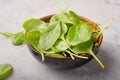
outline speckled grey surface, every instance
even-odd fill
[[[48,67],[40,63],[36,60],[33,57],[28,50],[26,45],[25,45],[18,47],[13,46],[8,39],[0,35],[0,64],[4,63],[8,63],[12,64],[14,68],[14,72],[13,73],[7,80],[120,80],[120,34],[119,36],[120,30],[120,0],[61,0],[60,4],[65,8],[65,4],[69,5],[69,9],[76,11],[78,14],[89,18],[96,22],[101,23],[101,28],[110,18],[114,18],[114,20],[108,30],[104,32],[104,39],[100,50],[98,54],[98,56],[105,65],[105,69],[104,70],[99,67],[95,60],[93,60],[87,64],[79,68],[72,70],[66,71],[62,71],[52,70]],[[34,18],[32,17],[38,18],[49,14],[58,13],[59,11],[55,5],[53,0],[0,0],[0,30],[1,32],[5,31],[14,32],[22,31],[23,30],[22,25],[23,21],[30,18]]]

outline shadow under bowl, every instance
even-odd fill
[[[79,58],[75,57],[75,60],[73,60],[69,57],[65,58],[59,58],[47,56],[45,54],[45,61],[43,62],[41,61],[41,57],[40,53],[33,48],[29,45],[28,46],[28,47],[30,51],[34,57],[35,58],[40,62],[41,62],[49,67],[53,69],[57,69],[62,70],[60,69],[64,70],[69,69],[73,69],[81,66],[89,62],[93,57],[90,55],[86,54],[85,56],[89,57],[88,58],[88,59]],[[102,34],[99,38],[97,43],[99,44],[95,47],[93,49],[94,54],[97,54],[98,52],[103,39],[103,35]],[[46,22],[48,22],[53,15],[49,15],[41,18],[40,19]],[[89,19],[82,16],[79,16],[82,21],[89,22],[94,22]],[[97,25],[93,24],[88,24],[89,26],[96,30],[100,30],[100,29]]]

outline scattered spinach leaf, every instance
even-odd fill
[[[3,34],[1,31],[0,35],[1,34],[5,36],[11,40],[13,45],[19,46],[20,45],[24,43],[25,43],[25,36],[23,32],[19,32],[15,34],[7,32],[3,32]]]
[[[0,80],[2,80],[6,78],[12,73],[13,69],[11,65],[9,64],[0,64]]]

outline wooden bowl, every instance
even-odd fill
[[[47,56],[45,54],[45,61],[43,62],[42,63],[46,65],[51,68],[56,69],[73,69],[81,66],[89,62],[93,57],[90,55],[86,54],[85,56],[89,57],[88,58],[88,59],[79,58],[75,57],[75,60],[72,60],[71,57],[63,58],[59,58]],[[40,62],[41,62],[41,56],[40,53],[29,45],[28,44],[29,49],[34,57]],[[98,52],[103,39],[103,35],[101,35],[98,40],[97,43],[99,44],[93,48],[94,53],[97,54],[97,52]],[[40,18],[40,19],[46,22],[49,22],[50,18],[55,14],[51,15],[50,15]],[[82,16],[79,16],[82,21],[89,22],[93,22],[91,20]],[[89,26],[96,30],[100,30],[100,29],[97,25],[93,24],[88,24]]]

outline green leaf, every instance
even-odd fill
[[[0,67],[0,80],[2,80],[6,78],[12,73],[13,69],[11,65],[9,64],[1,64]]]
[[[66,34],[68,29],[66,24],[61,22],[61,37],[59,38],[64,39],[65,35]]]
[[[40,36],[41,34],[39,30],[30,30],[32,31],[28,31],[26,34],[26,37],[30,45],[31,44],[37,45],[39,42]]]
[[[38,47],[41,49],[46,50],[52,47],[55,43],[59,37],[61,33],[60,26],[59,22],[58,24],[55,24],[51,26],[44,31],[44,33],[42,33],[39,41]]]
[[[68,13],[71,17],[75,17],[79,19],[80,19],[78,15],[74,12],[73,11],[69,11]]]
[[[39,49],[37,45],[38,45],[40,37],[41,34],[39,30],[32,29],[34,30],[29,31],[26,33],[26,37],[28,44],[29,44],[41,54],[42,60],[43,62],[44,60],[44,56],[43,52]]]
[[[79,19],[75,17],[70,17],[70,19],[73,25],[78,25],[80,23],[80,19]]]
[[[70,45],[75,46],[76,45],[87,41],[90,40],[93,32],[91,28],[85,24],[81,24],[81,25],[71,27],[68,32],[67,39],[67,41]]]
[[[5,36],[12,41],[12,44],[18,46],[24,43],[25,43],[25,36],[23,32],[19,32],[15,34],[7,32],[1,32],[0,34],[4,35]]]
[[[65,51],[68,47],[66,42],[62,40],[57,40],[56,45],[55,43],[55,48],[61,51]]]
[[[91,41],[87,41],[87,42],[82,43],[75,46],[73,46],[70,48],[78,54],[83,54],[88,53],[89,55],[89,51],[92,50],[93,46],[93,43]]]
[[[71,16],[67,13],[63,13],[65,14],[60,14],[62,15],[62,19],[61,22],[63,23],[72,24],[72,21],[70,19]]]
[[[53,16],[52,16],[50,20],[51,25],[55,24],[55,22],[60,22],[62,18],[61,14],[57,14]]]
[[[47,23],[46,23],[43,21],[39,19],[30,19],[26,21],[23,23],[23,26],[26,32],[32,29],[36,28],[42,31],[42,29],[43,31],[46,26],[47,28]]]
[[[86,54],[84,53],[92,55],[94,58],[95,60],[96,58],[96,60],[100,65],[103,69],[104,67],[104,65],[103,64],[93,52],[92,50],[93,48],[93,42],[91,41],[87,41],[87,42],[79,44],[79,45],[72,47],[72,50],[78,53],[79,54],[84,54],[82,53]]]

